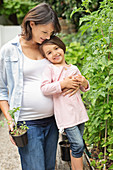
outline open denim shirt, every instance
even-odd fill
[[[10,109],[16,108],[17,107],[21,107],[22,96],[23,84],[23,55],[21,47],[19,41],[19,36],[17,36],[17,37],[10,41],[1,48],[0,53],[0,100],[4,100],[8,101],[9,105],[10,105]],[[17,111],[15,114],[15,121],[17,122],[18,120],[20,111]]]

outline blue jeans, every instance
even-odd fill
[[[27,126],[29,127],[28,132],[28,143],[25,147],[21,148],[19,148],[19,152],[21,160],[22,168],[22,170],[54,170],[55,168],[56,153],[58,137],[58,130],[55,121],[52,121],[51,123],[46,126],[32,125],[34,126]]]
[[[65,129],[65,132],[68,138],[70,144],[70,148],[72,151],[72,156],[76,158],[78,158],[82,157],[84,149],[83,135],[84,129],[84,123],[80,124],[76,126],[68,128]]]

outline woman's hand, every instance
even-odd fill
[[[63,89],[62,93],[63,91],[63,96],[68,95],[66,94],[70,94],[69,97],[70,97],[76,93],[79,89],[79,85],[76,89],[65,89],[67,88]]]
[[[10,132],[10,130],[13,131],[13,129],[14,123],[10,114],[9,115],[9,110],[10,108],[8,102],[9,101],[1,100],[0,102],[0,106],[1,110],[5,117],[7,121],[9,130]],[[10,137],[11,142],[15,145],[16,145],[14,141],[11,136],[12,135],[9,135]]]
[[[86,90],[88,87],[88,82],[85,77],[81,75],[78,75],[75,77],[74,78],[79,84],[80,85],[84,87]]]
[[[14,123],[11,119],[9,122],[8,120],[8,124],[9,132],[10,130],[13,131]],[[16,146],[16,144],[13,139],[11,135],[9,135],[10,140],[12,143],[13,144]]]
[[[10,130],[13,131],[14,124],[13,120],[8,120],[7,124],[8,123],[9,132]]]
[[[16,146],[16,144],[13,139],[11,135],[9,135],[10,140],[12,143],[13,144]]]

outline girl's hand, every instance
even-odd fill
[[[79,86],[79,85],[78,81],[74,78],[73,79],[72,76],[68,77],[67,77],[62,81],[60,83],[62,91],[64,88],[69,89],[75,89],[76,90]]]
[[[84,87],[86,90],[88,87],[88,82],[85,77],[81,75],[78,75],[75,77],[74,78],[79,84],[80,85]]]

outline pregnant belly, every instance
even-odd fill
[[[53,114],[53,103],[52,96],[44,96],[41,90],[40,91],[40,86],[32,86],[32,88],[30,88],[26,86],[24,86],[23,95],[22,102],[21,113],[21,117],[23,113],[25,115],[25,112],[27,112],[26,114],[29,115],[27,114],[31,115],[32,113],[32,116],[35,115],[39,116],[39,118],[45,116],[43,117],[47,117],[51,114]]]

